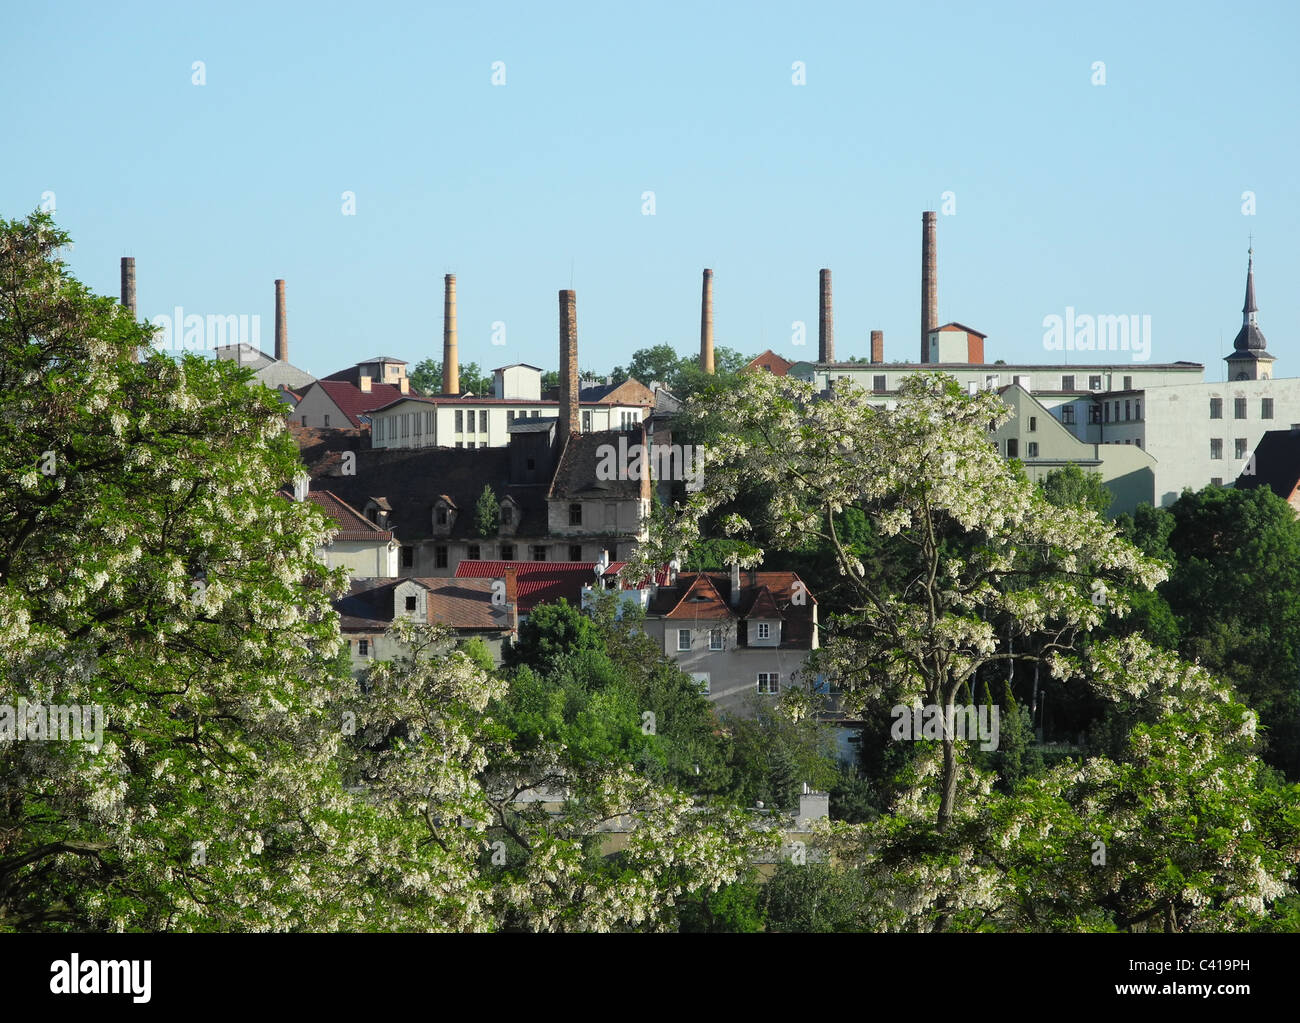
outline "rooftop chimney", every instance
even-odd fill
[[[359,374],[359,390],[363,393],[371,393],[372,389],[372,379],[369,375],[363,374]]]
[[[505,596],[512,634],[518,631],[518,601],[517,570],[513,565],[505,568]]]
[[[870,336],[870,360],[872,364],[881,364],[884,362],[883,353],[883,331],[879,330],[872,330]]]
[[[740,569],[738,563],[732,563],[730,567],[730,588],[729,603],[733,608],[739,605],[741,592]]]
[[[921,346],[920,363],[928,362],[928,336],[938,328],[937,294],[937,253],[936,212],[926,210],[923,214],[921,310]]]
[[[824,363],[834,361],[831,273],[830,269],[820,269],[819,322],[819,361]]]
[[[285,300],[285,281],[278,278],[275,282],[275,317],[274,356],[277,361],[288,362],[287,318]]]
[[[443,376],[442,389],[445,395],[459,395],[459,376],[456,313],[456,279],[454,274],[445,274],[444,309]]]
[[[714,272],[710,269],[704,269],[702,285],[701,327],[700,340],[701,347],[700,356],[700,367],[703,372],[710,374],[715,373],[714,358],[713,312],[712,278]]]
[[[580,420],[579,413],[580,393],[577,350],[576,304],[576,291],[562,289],[559,293],[560,343],[559,375],[560,379],[559,398],[559,428],[562,436],[580,432]]]

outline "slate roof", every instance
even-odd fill
[[[811,645],[813,625],[812,610],[817,602],[806,586],[802,586],[803,604],[793,604],[797,584],[803,582],[795,572],[742,572],[740,597],[736,608],[730,606],[731,582],[729,573],[680,573],[675,586],[660,586],[649,602],[647,615],[674,621],[712,621],[762,619],[779,619],[784,622],[779,648],[808,649]]]
[[[641,493],[641,479],[617,480],[601,480],[596,478],[596,469],[601,459],[597,450],[604,445],[612,445],[617,453],[620,438],[624,441],[629,451],[645,439],[641,429],[629,431],[613,430],[571,435],[565,442],[548,496],[553,499],[575,499],[598,500],[605,496],[611,500],[637,499]]]
[[[393,539],[393,531],[383,529],[371,522],[360,512],[327,490],[309,490],[307,498],[324,512],[334,523],[338,531],[333,539],[347,541],[364,541],[387,542]]]
[[[1244,490],[1267,487],[1284,500],[1289,500],[1300,481],[1300,430],[1274,430],[1265,432],[1254,450],[1254,475],[1241,474],[1236,480],[1235,487]]]
[[[430,624],[442,624],[458,630],[506,631],[510,628],[508,607],[493,604],[493,578],[454,579],[409,577],[400,579],[357,579],[352,581],[350,593],[333,604],[341,615],[340,628],[346,632],[377,632],[387,629],[393,621],[397,586],[408,581],[416,582],[427,591],[427,619]]]
[[[446,537],[454,540],[473,539],[475,524],[474,508],[486,484],[491,486],[499,501],[510,495],[521,510],[516,535],[521,539],[548,534],[544,485],[511,485],[510,480],[511,448],[505,447],[474,449],[421,448],[415,449],[373,449],[321,444],[301,451],[314,487],[326,489],[363,513],[369,500],[384,498],[392,505],[389,526],[404,545],[433,539],[433,506],[441,495],[447,495],[461,510]],[[341,455],[343,450],[356,450],[355,475],[343,476]]]
[[[557,601],[562,598],[575,606],[580,606],[582,586],[593,584],[595,562],[566,562],[473,561],[461,560],[457,568],[456,579],[504,579],[507,567],[516,570],[518,608],[520,615],[526,615],[538,604]],[[608,579],[616,575],[625,562],[612,562],[602,577]]]

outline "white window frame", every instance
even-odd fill
[[[759,672],[757,675],[756,685],[758,693],[763,694],[779,694],[780,677],[780,673],[774,672]]]
[[[709,638],[709,651],[720,651],[724,649],[724,630],[720,628],[710,629]]]
[[[766,622],[756,622],[756,639],[761,640],[770,639],[770,624]]]
[[[711,681],[709,672],[692,672],[691,676],[700,688],[701,695],[711,695]]]
[[[676,649],[679,651],[688,651],[692,649],[691,636],[691,629],[677,629],[677,645]]]

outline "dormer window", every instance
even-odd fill
[[[435,501],[433,511],[433,531],[436,536],[445,536],[449,535],[455,523],[457,515],[457,508],[450,498],[444,494]]]
[[[513,511],[513,507],[509,505],[505,505],[501,507],[500,514],[501,524],[513,525],[514,520]]]
[[[448,519],[448,509],[444,506],[437,506],[435,513],[435,520],[437,525],[442,526],[446,526],[449,524]]]

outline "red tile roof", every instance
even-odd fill
[[[785,376],[794,363],[776,354],[769,349],[753,359],[746,365],[745,369],[754,371],[765,370],[777,376]]]
[[[594,562],[556,563],[552,562],[482,561],[460,560],[455,577],[461,579],[475,578],[498,579],[505,577],[507,567],[516,569],[519,614],[528,614],[536,604],[556,601],[563,598],[575,606],[580,604],[582,587],[595,581]],[[616,574],[625,562],[612,562],[604,574],[606,579]]]
[[[373,384],[369,393],[362,392],[356,385],[342,381],[318,380],[313,386],[321,387],[355,428],[361,426],[361,417],[371,411],[387,405],[409,395],[403,395],[399,387],[387,384]]]

